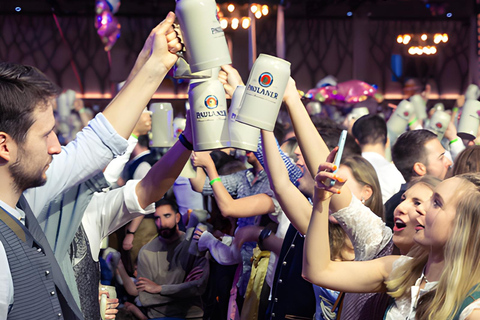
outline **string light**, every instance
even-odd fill
[[[223,17],[220,21],[220,26],[221,24],[222,29],[226,29],[228,26],[228,20],[224,18]]]
[[[268,15],[269,11],[269,9],[268,5],[263,5],[262,7],[262,11],[261,9],[263,15],[265,16]]]
[[[235,9],[235,5],[233,4],[229,4],[227,8],[227,9],[229,12],[233,12]]]
[[[246,17],[243,17],[242,20],[241,24],[243,29],[248,29],[250,26],[250,18]]]
[[[236,30],[238,28],[239,24],[239,19],[237,18],[233,18],[231,22],[231,26],[233,30]]]

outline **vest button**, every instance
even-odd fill
[[[286,261],[283,261],[283,264],[284,266],[288,264],[287,263]]]
[[[63,314],[59,313],[56,315],[60,318],[62,315]]]
[[[55,292],[53,291],[49,293],[52,295],[50,296],[54,296],[55,294]]]
[[[48,276],[50,272],[51,271],[46,270],[45,272],[45,276]]]
[[[291,244],[291,248],[295,248],[295,244]]]
[[[39,248],[38,247],[37,252],[41,253],[43,251],[41,250],[43,249]]]
[[[274,317],[275,317],[275,313],[272,313],[271,316]]]
[[[278,298],[275,298],[274,301],[277,302],[278,302]]]
[[[278,283],[282,283],[283,281],[284,280],[280,279],[279,278]]]

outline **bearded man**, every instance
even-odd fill
[[[204,317],[201,296],[205,290],[209,274],[209,263],[205,257],[189,254],[190,241],[186,240],[185,233],[179,230],[178,226],[181,216],[175,203],[163,199],[156,202],[155,221],[158,231],[158,236],[145,245],[139,252],[137,267],[138,277],[137,288],[142,306],[146,307],[148,319],[196,319],[200,320]]]

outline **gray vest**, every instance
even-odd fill
[[[9,312],[8,319],[80,319],[84,319],[70,293],[50,247],[36,220],[26,202],[22,199],[22,206],[25,212],[27,228],[14,218],[0,208],[0,239],[6,251],[14,287],[14,302]]]
[[[85,210],[90,202],[94,192],[100,191],[104,188],[109,187],[108,183],[105,179],[102,172],[86,181],[73,187],[59,195],[45,206],[37,218],[40,226],[44,232],[49,243],[54,252],[69,288],[78,306],[81,307],[79,292],[71,260],[71,256],[76,254],[69,252],[74,237],[80,226]],[[98,281],[95,285],[98,291]],[[98,298],[98,292],[96,297]]]

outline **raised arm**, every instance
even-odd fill
[[[300,233],[305,234],[307,230],[311,214],[311,205],[305,197],[290,181],[287,170],[284,163],[281,158],[276,145],[273,133],[268,131],[262,130],[262,143],[263,153],[265,160],[265,169],[268,175],[270,181],[270,185],[275,194],[275,197],[280,204],[284,212],[294,226]]]
[[[313,177],[319,166],[326,159],[330,152],[327,146],[315,127],[308,114],[299,96],[294,80],[290,77],[284,96],[284,100],[291,118],[297,140],[310,173]],[[337,211],[350,205],[352,195],[347,186],[343,186],[343,191],[341,195],[337,195],[332,199],[330,207],[331,211]]]
[[[199,167],[204,167],[211,182],[211,184],[216,202],[223,216],[229,217],[228,216],[240,218],[241,217],[249,217],[271,213],[275,211],[274,203],[270,196],[264,193],[238,199],[233,199],[219,177],[213,161],[208,153],[204,153],[194,152],[192,157],[194,162],[194,166]]]
[[[314,192],[312,216],[310,222],[305,240],[302,276],[308,281],[320,286],[340,291],[351,292],[374,292],[385,291],[385,287],[384,283],[392,269],[392,264],[399,257],[393,256],[389,256],[378,259],[367,261],[342,262],[330,260],[330,249],[328,235],[328,210],[331,194],[339,192],[338,183],[335,187],[331,187],[324,181],[328,178],[333,178],[333,163],[323,163],[319,168],[316,178],[316,187]],[[334,157],[329,157],[330,162]]]
[[[179,139],[158,162],[157,161],[144,178],[137,185],[136,192],[140,205],[144,208],[150,204],[157,201],[162,198],[167,191],[172,186],[184,167],[190,156],[191,152]],[[192,138],[190,121],[188,115],[187,117],[186,129],[182,133],[187,141],[191,145]]]
[[[181,50],[181,45],[172,26],[175,18],[174,13],[170,12],[164,21],[154,28],[147,39],[142,50],[137,59],[134,67],[126,83],[120,91],[103,112],[104,115],[119,135],[125,138],[129,137],[143,110],[148,103],[167,73],[177,60],[176,52]]]

